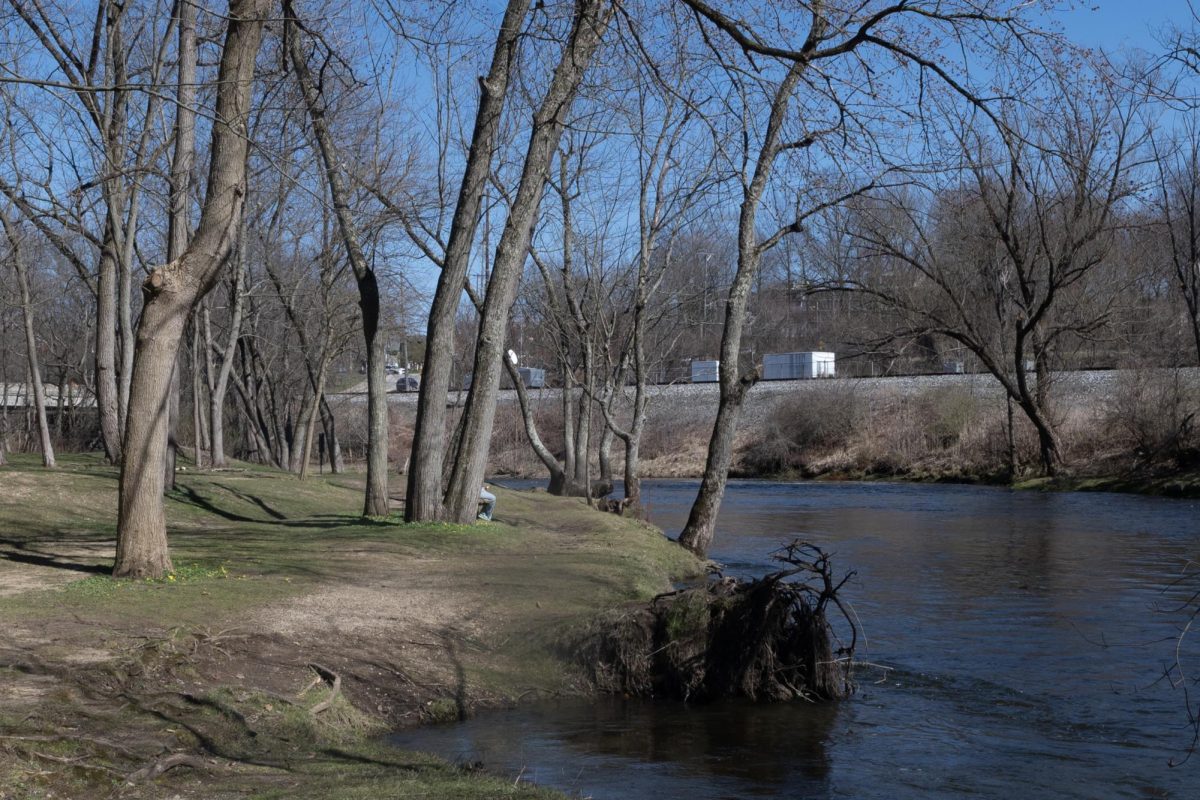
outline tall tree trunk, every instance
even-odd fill
[[[336,418],[331,409],[326,397],[322,395],[321,408],[321,417],[323,429],[325,435],[330,468],[331,472],[336,474],[344,472],[344,463],[336,427]]]
[[[1045,352],[1037,335],[1033,331],[1032,342],[1035,355],[1035,383],[1030,387],[1029,374],[1026,368],[1026,347],[1031,337],[1024,335],[1018,335],[1013,357],[1015,372],[1015,380],[1008,390],[1034,427],[1038,435],[1040,459],[1044,474],[1051,477],[1056,476],[1062,463],[1059,439],[1049,414],[1049,395],[1050,381],[1048,363]]]
[[[122,88],[112,93],[101,120],[106,176],[101,185],[106,208],[105,247],[113,254],[117,288],[116,314],[119,360],[117,371],[117,409],[119,430],[122,437],[127,418],[133,355],[131,265],[124,257],[126,250],[126,237],[133,234],[125,226],[127,193],[123,173],[126,167],[129,92]],[[106,22],[107,38],[104,53],[105,75],[112,84],[123,88],[128,82],[128,55],[123,34],[126,3],[108,0],[103,5]]]
[[[386,516],[389,512],[388,481],[388,418],[385,340],[380,334],[381,300],[377,276],[362,250],[359,233],[349,208],[349,197],[338,163],[337,151],[327,124],[322,98],[310,74],[292,4],[285,0],[284,8],[288,21],[288,42],[290,61],[301,89],[322,161],[338,226],[358,288],[367,358],[368,382],[368,438],[367,473],[363,516]]]
[[[782,125],[793,95],[805,68],[805,62],[796,62],[775,90],[767,125],[750,180],[743,183],[743,199],[739,214],[737,270],[727,298],[720,353],[719,402],[717,415],[709,442],[705,468],[699,491],[679,540],[681,545],[702,557],[706,556],[714,535],[720,505],[726,486],[738,421],[746,393],[754,381],[752,374],[742,375],[740,366],[741,342],[750,290],[761,264],[761,252],[756,224],[758,210],[765,192],[775,161],[779,154]]]
[[[500,381],[501,358],[509,316],[529,248],[533,226],[549,174],[549,168],[571,106],[592,57],[615,11],[610,0],[579,0],[569,36],[544,99],[535,114],[520,182],[500,239],[482,311],[474,361],[473,382],[467,402],[463,440],[446,493],[445,501],[450,519],[464,524],[474,520],[480,488],[484,479]]]
[[[1055,429],[1046,417],[1043,409],[1039,408],[1036,402],[1032,397],[1018,398],[1018,402],[1027,417],[1033,424],[1037,433],[1039,441],[1039,453],[1044,474],[1051,477],[1058,476],[1062,461],[1059,438]]]
[[[527,390],[517,368],[508,359],[504,359],[505,367],[517,393],[522,418],[528,440],[533,450],[550,474],[548,493],[561,496],[566,493],[567,476],[562,466],[541,440],[537,427],[532,407],[529,401]]]
[[[648,373],[645,356],[645,325],[647,276],[639,279],[639,301],[635,310],[633,341],[634,374],[636,383],[633,404],[633,420],[627,437],[622,437],[625,444],[624,495],[628,506],[636,511],[641,508],[640,460],[640,444],[646,420]],[[648,263],[648,250],[644,263]]]
[[[223,351],[214,386],[210,392],[209,406],[211,453],[210,463],[215,469],[228,466],[224,445],[224,409],[244,313],[244,299],[243,284],[245,279],[247,231],[244,217],[240,227],[238,248],[230,291],[232,305],[229,334]]]
[[[315,390],[317,401],[313,405],[307,421],[307,428],[304,439],[304,449],[301,461],[299,475],[301,480],[307,479],[313,442],[316,437],[317,421],[320,415],[321,408],[324,398],[324,389],[330,360],[327,353],[323,352],[318,371]],[[327,350],[327,346],[322,349]]]
[[[1009,480],[1015,480],[1018,472],[1018,463],[1014,420],[1013,400],[1011,396],[1006,393],[1006,440],[1007,450],[1006,457]]]
[[[309,423],[318,408],[318,396],[306,393],[302,399],[293,429],[293,436],[290,451],[289,471],[299,475],[303,468],[303,458],[307,456],[307,438],[309,431]],[[312,380],[314,386],[316,381]]]
[[[202,336],[198,320],[193,319],[191,327],[192,335],[191,358],[192,416],[194,462],[197,469],[202,469],[204,461],[204,452],[207,447],[207,429],[203,410],[204,404],[203,389],[202,362],[207,343]],[[207,309],[204,310],[203,316],[207,322]]]
[[[257,402],[257,394],[253,378],[247,367],[244,371],[245,378],[234,375],[233,382],[238,397],[241,401],[244,423],[250,437],[252,450],[251,459],[259,463],[281,467],[275,460],[268,429],[262,417]]]
[[[530,4],[529,0],[509,0],[499,29],[487,77],[481,79],[479,106],[441,270],[428,321],[425,357],[419,394],[407,483],[405,516],[408,521],[428,521],[440,519],[444,514],[442,480],[446,442],[446,407],[454,356],[454,342],[456,318],[468,269],[483,198],[507,94],[510,75],[517,54],[521,29]]]
[[[575,450],[573,479],[587,486],[587,475],[590,465],[591,413],[592,406],[593,354],[590,339],[590,331],[582,330],[583,336],[588,337],[583,344],[583,378],[576,416],[577,426],[574,438]]]
[[[32,385],[34,406],[36,414],[43,465],[49,469],[56,466],[53,446],[47,416],[45,395],[38,355],[38,350],[34,324],[32,301],[26,266],[24,262],[19,235],[5,213],[0,215],[0,222],[10,245],[10,256],[17,276],[27,353],[28,370]],[[61,395],[62,388],[60,384],[59,390]]]
[[[97,289],[96,338],[94,360],[96,397],[102,440],[107,460],[117,466],[122,461],[121,428],[116,371],[117,260],[112,241],[106,236],[100,255]]]
[[[635,435],[624,441],[624,466],[623,470],[624,498],[627,502],[627,507],[631,507],[635,510],[641,508],[641,487],[639,470],[640,450],[640,436]]]
[[[191,0],[177,0],[176,9],[179,26],[177,80],[176,90],[177,98],[174,132],[174,149],[169,179],[169,202],[167,252],[167,263],[175,262],[186,250],[190,228],[188,211],[192,169],[194,163],[196,84],[198,54],[196,20],[196,4]],[[170,489],[175,488],[175,472],[177,453],[177,434],[179,411],[179,366],[177,362],[172,369],[168,418],[167,448],[164,460],[164,485]]]
[[[117,304],[117,318],[120,360],[118,394],[119,419],[123,430],[127,419],[134,347],[134,336],[132,302],[132,263],[122,256],[118,261],[117,270],[118,293]],[[134,233],[129,230],[124,230],[123,235],[128,236]]]
[[[163,501],[163,461],[166,445],[170,377],[187,317],[214,284],[234,242],[246,191],[247,130],[255,63],[265,16],[273,4],[268,0],[230,0],[228,26],[218,74],[208,185],[196,234],[180,258],[152,271],[143,285],[144,305],[137,332],[129,417],[123,442],[126,455],[120,473],[117,551],[114,576],[158,577],[170,570]]]
[[[602,434],[598,449],[598,458],[599,476],[600,480],[610,484],[613,480],[612,455],[612,446],[614,435],[612,429],[606,426]]]
[[[564,446],[564,472],[573,479],[576,471],[575,418],[575,404],[573,394],[573,373],[570,362],[569,344],[564,340],[561,357],[562,361],[563,377],[560,397],[562,409],[562,426]]]
[[[68,393],[67,366],[65,363],[60,366],[57,383],[58,387],[58,394],[56,402],[55,437],[60,441],[62,440],[64,428],[64,420],[66,404],[66,397]]]

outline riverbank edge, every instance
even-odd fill
[[[1180,499],[1200,499],[1200,470],[1163,474],[1091,474],[1023,477],[1013,480],[1006,474],[979,474],[953,471],[903,470],[887,472],[839,469],[827,471],[788,470],[769,474],[734,468],[730,470],[729,478],[783,483],[803,481],[837,483],[850,482],[916,484],[945,484],[994,487],[1025,491],[1081,492],[1108,492]],[[667,474],[642,474],[642,480],[701,480],[702,473],[672,472]],[[496,475],[497,479],[548,480],[546,475],[534,473],[507,473]]]
[[[593,691],[565,648],[600,615],[627,602],[645,600],[679,580],[701,573],[703,565],[646,523],[588,509],[581,501],[550,497],[544,493],[501,492],[499,523],[481,526],[432,526],[422,533],[477,540],[460,553],[448,544],[456,570],[464,559],[489,562],[483,570],[507,591],[507,578],[528,583],[529,574],[509,575],[496,563],[509,559],[550,561],[550,571],[569,561],[577,596],[564,614],[546,610],[546,596],[521,594],[497,630],[463,636],[450,660],[459,682],[455,693],[400,688],[390,695],[360,677],[374,671],[391,642],[364,643],[353,653],[314,650],[312,639],[258,633],[237,642],[222,640],[222,618],[200,630],[188,615],[176,619],[161,597],[181,589],[196,596],[255,586],[244,598],[253,606],[298,605],[330,587],[325,579],[306,583],[282,572],[235,576],[187,567],[162,582],[129,586],[129,605],[112,604],[108,581],[99,576],[0,598],[0,608],[28,632],[53,630],[52,642],[23,647],[20,637],[0,638],[0,676],[33,685],[38,702],[30,709],[0,705],[0,797],[119,796],[123,798],[180,797],[420,797],[424,798],[563,797],[557,793],[390,747],[384,735],[400,726],[443,722],[510,706],[529,696],[589,696]],[[138,617],[160,592],[160,628],[140,638],[84,610],[93,591],[100,605]],[[246,669],[262,656],[297,667],[306,679],[317,658],[336,667],[336,674],[298,693],[295,668],[260,683]],[[167,762],[151,759],[135,781],[129,754],[142,739],[165,736],[173,741],[160,745],[180,766],[152,776]],[[478,602],[478,588],[451,583],[438,597],[448,604]],[[407,541],[403,557],[419,564],[439,556],[438,545]],[[286,492],[255,501],[280,514]],[[41,473],[17,463],[25,474],[60,481],[71,472]],[[0,521],[40,517],[9,506]],[[414,664],[406,681],[426,667],[435,677],[443,666]],[[354,497],[341,476],[336,494]],[[358,581],[362,586],[381,576],[369,570]],[[86,631],[66,618],[83,614]],[[116,685],[119,702],[102,699]],[[394,530],[411,535],[414,527],[396,524]],[[187,492],[206,480],[196,473]],[[91,651],[118,657],[78,657]],[[167,694],[172,698],[162,706],[153,698]],[[113,730],[114,718],[129,726]],[[386,695],[391,707],[374,703]]]
[[[731,473],[732,478],[773,481],[864,482],[993,486],[1021,491],[1084,492],[1108,492],[1180,499],[1200,499],[1200,470],[1164,475],[1160,474],[1104,475],[1062,475],[1053,477],[1037,476],[1012,479],[1003,474],[990,475],[950,472],[930,472],[920,471],[889,473],[838,470],[834,472],[809,474],[794,472],[767,474]]]

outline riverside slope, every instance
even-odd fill
[[[580,501],[501,491],[496,523],[469,526],[415,525],[356,517],[361,489],[355,477],[333,476],[300,482],[290,475],[251,467],[212,473],[185,473],[168,503],[174,574],[159,582],[116,582],[106,576],[113,552],[116,470],[79,457],[58,471],[44,471],[20,456],[0,475],[0,673],[7,688],[0,696],[0,797],[447,797],[550,797],[558,795],[389,748],[375,738],[388,728],[467,716],[476,708],[508,705],[519,698],[588,692],[563,644],[599,612],[629,600],[648,598],[700,565],[650,526],[590,510]]]

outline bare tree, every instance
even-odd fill
[[[846,86],[868,85],[874,93],[884,93],[872,75],[874,59],[886,59],[919,73],[918,92],[927,78],[944,83],[961,93],[978,97],[930,48],[915,49],[912,43],[920,34],[949,37],[965,45],[964,28],[993,26],[998,32],[1018,27],[1004,7],[1019,9],[1020,3],[991,2],[813,3],[791,13],[773,4],[746,20],[701,0],[683,0],[695,17],[733,89],[731,105],[746,120],[766,119],[759,128],[746,124],[742,150],[734,157],[742,194],[737,231],[737,268],[727,295],[720,353],[720,398],[700,489],[679,542],[698,554],[705,555],[711,543],[733,453],[734,439],[742,405],[757,376],[752,364],[742,365],[742,341],[750,294],[758,276],[764,254],[801,229],[806,219],[821,208],[835,205],[870,186],[875,178],[869,173],[850,176],[850,187],[821,192],[812,164],[795,163],[784,174],[807,174],[814,180],[793,190],[792,217],[764,231],[760,211],[775,187],[776,166],[814,150],[830,146],[829,157],[837,165],[853,155],[855,144],[869,148],[875,119],[855,112],[858,99]],[[729,48],[718,48],[708,31],[727,37]],[[805,93],[798,120],[796,97],[802,89]],[[874,116],[884,99],[873,95]],[[892,83],[904,87],[903,78],[893,74]],[[802,42],[797,49],[788,45],[788,40]]]
[[[287,20],[289,58],[299,83],[322,162],[338,226],[359,291],[367,358],[368,392],[368,435],[367,478],[363,516],[386,516],[389,512],[388,483],[388,423],[385,340],[380,334],[380,290],[376,273],[364,254],[357,225],[351,215],[346,180],[339,166],[339,156],[327,124],[321,87],[316,83],[309,69],[300,34],[300,27],[290,0],[285,0],[284,7]],[[324,363],[316,392],[319,399],[324,381]]]
[[[1196,352],[1197,363],[1200,363],[1200,128],[1193,118],[1184,121],[1177,141],[1170,150],[1155,141],[1155,163],[1157,170],[1157,211],[1166,234],[1165,260],[1168,274],[1184,303],[1186,319]]]
[[[162,492],[162,457],[165,447],[171,373],[187,318],[216,282],[235,240],[246,192],[247,130],[256,60],[266,14],[272,5],[268,0],[230,0],[226,35],[218,75],[208,183],[201,214],[193,240],[179,259],[153,270],[143,285],[144,308],[138,325],[129,416],[126,428],[119,494],[118,537],[114,576],[160,576],[170,570]]]
[[[471,388],[466,404],[462,434],[457,447],[445,499],[449,519],[466,522],[474,518],[486,466],[500,380],[501,360],[509,317],[528,252],[533,228],[551,163],[568,114],[588,66],[613,15],[615,7],[607,0],[577,0],[570,30],[547,90],[533,116],[528,146],[522,165],[521,177],[498,244],[483,304],[475,350]]]
[[[39,434],[43,465],[48,468],[56,467],[53,444],[47,418],[46,399],[38,353],[38,344],[34,326],[32,301],[28,273],[21,246],[21,235],[5,211],[0,211],[0,222],[9,245],[8,257],[17,276],[27,352],[28,367]],[[60,384],[59,390],[60,396],[64,388]]]
[[[246,252],[248,247],[244,207],[243,218],[240,225],[237,248],[229,287],[230,313],[226,342],[218,349],[219,362],[214,369],[211,357],[216,349],[209,312],[205,308],[203,319],[204,346],[209,404],[209,432],[211,444],[210,461],[212,468],[222,468],[226,466],[224,410],[237,350],[236,344],[240,336],[245,303]]]
[[[897,268],[885,288],[878,279],[849,281],[900,313],[900,338],[929,334],[953,340],[974,353],[1037,430],[1043,470],[1054,475],[1064,459],[1051,403],[1052,368],[1055,350],[1071,337],[1089,336],[1110,320],[1114,303],[1125,288],[1109,275],[1102,284],[1091,280],[1109,257],[1122,203],[1135,191],[1130,175],[1139,165],[1138,99],[1135,95],[1080,87],[1077,70],[1057,83],[1051,107],[1035,106],[1018,113],[1004,112],[993,139],[979,130],[994,123],[985,117],[943,122],[955,137],[953,157],[958,166],[943,173],[948,182],[924,181],[901,193],[892,193],[883,205],[862,204],[867,230],[856,233],[865,259],[877,255],[893,259]]]
[[[446,401],[454,358],[454,333],[457,313],[468,272],[471,252],[501,120],[508,93],[508,85],[517,54],[521,31],[530,5],[529,0],[509,0],[500,24],[487,76],[480,79],[480,101],[444,254],[439,263],[441,271],[429,315],[424,363],[407,484],[405,517],[409,521],[437,520],[444,516],[442,479],[446,441]]]
[[[136,24],[131,37],[126,28],[133,4],[108,0],[98,3],[90,21],[66,9],[40,2],[10,2],[17,18],[56,71],[51,80],[17,74],[14,82],[27,84],[57,99],[59,89],[74,101],[63,118],[78,117],[85,129],[83,138],[94,146],[88,154],[94,161],[94,176],[80,177],[79,185],[61,201],[52,180],[55,160],[45,166],[47,178],[39,188],[47,195],[35,202],[26,197],[19,183],[0,182],[0,191],[70,259],[79,259],[64,235],[64,228],[84,237],[96,254],[97,273],[94,283],[96,298],[95,388],[106,455],[113,464],[119,460],[122,429],[126,415],[133,349],[132,270],[141,201],[142,178],[157,147],[155,119],[163,97],[157,89],[165,62],[173,18],[161,32],[155,24]],[[98,191],[102,218],[91,231],[75,224],[64,203]],[[38,133],[49,155],[59,150],[51,135]],[[135,109],[134,100],[143,87],[155,87],[142,93],[145,105]],[[67,157],[68,169],[79,171],[72,157]],[[58,231],[47,223],[57,219]],[[26,114],[35,128],[39,121]]]
[[[705,191],[711,187],[714,150],[697,162],[684,153],[689,147],[687,136],[700,102],[693,96],[683,96],[673,87],[660,85],[664,75],[661,67],[654,72],[655,81],[639,80],[630,127],[638,152],[636,268],[628,312],[629,328],[618,358],[609,357],[609,373],[623,374],[625,366],[631,367],[634,386],[630,422],[626,427],[617,423],[612,401],[622,390],[611,392],[600,405],[608,426],[624,444],[624,498],[635,510],[641,505],[640,450],[649,401],[651,331],[661,320],[662,313],[655,301],[666,275],[676,266],[675,241],[702,202]]]
[[[196,7],[192,0],[177,0],[175,11],[178,28],[177,71],[174,135],[174,150],[169,174],[168,221],[166,261],[172,262],[179,258],[186,248],[190,232],[190,198],[191,176],[195,158],[195,140],[197,87],[196,82],[198,56]],[[175,488],[179,407],[179,366],[177,362],[173,369],[170,393],[168,425],[168,442],[164,464],[164,485],[169,489]],[[195,457],[199,464],[201,447],[197,440]]]

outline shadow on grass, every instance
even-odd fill
[[[213,485],[226,491],[238,498],[258,507],[275,520],[286,520],[287,516],[273,508],[261,498],[220,483],[214,483]]]
[[[180,486],[169,497],[175,502],[201,510],[228,521],[302,529],[322,529],[378,527],[391,527],[399,524],[393,520],[334,514],[317,515],[301,518],[289,518],[272,508],[260,498],[215,484],[239,498],[262,508],[271,518],[267,519],[248,516],[222,507],[190,486]]]
[[[90,574],[110,574],[112,570],[111,566],[94,564],[76,561],[53,555],[25,550],[26,542],[10,539],[0,539],[0,545],[15,548],[14,550],[0,550],[0,560],[59,569]]]

